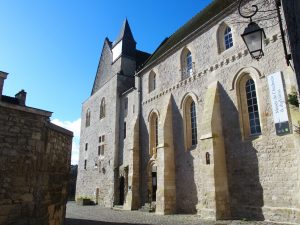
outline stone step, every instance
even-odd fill
[[[156,206],[155,202],[152,202],[150,206],[150,203],[144,203],[146,204],[142,206],[139,210],[139,211],[144,212],[155,212],[155,204]]]
[[[123,207],[123,205],[114,205],[113,208],[113,210],[115,210],[119,211],[124,210]]]

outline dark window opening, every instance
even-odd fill
[[[190,108],[191,125],[191,129],[192,141],[192,146],[197,144],[197,129],[196,112],[195,104],[196,103],[192,102]]]
[[[206,153],[206,164],[209,165],[210,163],[210,155],[207,151]]]
[[[126,122],[124,122],[123,132],[124,140],[126,137]]]
[[[84,160],[84,168],[86,171],[87,165],[87,160]]]

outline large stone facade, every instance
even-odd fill
[[[72,138],[73,134],[69,131],[50,123],[51,112],[37,109],[25,106],[25,100],[26,94],[23,90],[15,98],[4,96],[0,92],[0,200],[0,225],[43,225],[47,224],[52,225],[62,225],[64,222],[66,202],[68,194],[69,176],[71,154]],[[0,72],[0,80],[2,84],[8,74]]]
[[[188,213],[198,213],[202,218],[215,219],[243,218],[295,223],[300,223],[300,157],[300,137],[293,129],[293,124],[297,124],[300,119],[299,110],[287,105],[287,113],[291,132],[285,135],[276,134],[268,81],[270,75],[280,71],[283,82],[284,96],[297,88],[296,77],[292,69],[286,65],[279,29],[274,20],[264,22],[266,37],[264,48],[265,56],[258,61],[251,58],[240,36],[246,25],[236,21],[241,20],[238,14],[236,1],[215,1],[165,41],[142,65],[135,73],[127,74],[135,77],[135,85],[127,90],[120,88],[120,73],[112,73],[113,78],[100,88],[83,104],[81,140],[77,196],[87,196],[99,203],[109,207],[120,204],[126,209],[137,209],[149,203],[157,214]],[[105,154],[97,156],[98,137],[105,132]],[[106,117],[99,119],[101,100],[104,96],[106,100]],[[251,108],[250,104],[254,104],[257,131],[253,131]],[[246,92],[246,84],[253,82],[252,87],[256,95],[249,98]],[[230,27],[232,45],[226,46],[224,36]],[[90,126],[85,127],[86,115],[89,108],[92,112]],[[191,68],[186,68],[188,57],[192,58]],[[265,10],[272,9],[273,5],[265,5]],[[125,61],[121,57],[119,62],[123,67]],[[87,151],[83,148],[87,142],[89,147]],[[114,54],[114,48],[112,44],[110,54]],[[83,159],[88,163],[85,169]],[[107,174],[102,173],[104,167]],[[260,0],[254,1],[261,4]]]

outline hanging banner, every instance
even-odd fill
[[[268,81],[269,91],[271,99],[273,115],[276,130],[276,134],[278,135],[282,135],[289,134],[290,132],[289,122],[287,110],[286,100],[283,85],[281,72],[277,72],[273,74],[272,74],[267,77]]]

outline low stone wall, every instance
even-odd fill
[[[49,120],[51,113],[44,111],[26,107],[16,106],[11,106],[0,102],[0,225],[43,225],[47,224],[54,225],[62,225],[65,217],[65,206],[67,199],[71,153],[72,139],[73,133],[50,123]]]

